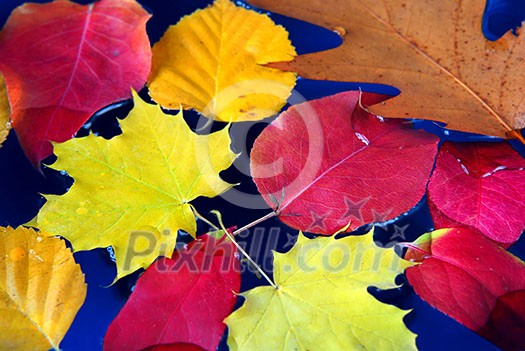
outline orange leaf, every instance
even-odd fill
[[[305,78],[368,82],[394,85],[402,91],[399,96],[371,108],[371,112],[385,116],[429,119],[446,122],[448,128],[503,137],[512,136],[525,141],[516,131],[525,127],[525,39],[523,35],[516,37],[508,33],[497,42],[489,42],[483,36],[481,30],[481,17],[485,0],[446,1],[422,0],[408,2],[404,0],[362,1],[312,0],[290,0],[286,1],[250,0],[253,5],[333,29],[344,28],[343,44],[338,48],[323,52],[299,56],[294,62],[279,63],[279,68],[293,70]]]

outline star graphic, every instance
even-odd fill
[[[326,229],[324,222],[327,218],[329,216],[330,212],[320,215],[316,214],[314,211],[310,211],[312,219],[312,222],[309,227],[308,231],[313,231],[316,227],[323,231]]]
[[[393,240],[398,238],[401,239],[397,241],[404,241],[406,240],[406,236],[405,231],[409,226],[411,224],[407,224],[404,226],[399,226],[395,224],[394,225],[394,233],[391,237],[390,239]]]
[[[387,224],[382,222],[385,222],[387,217],[392,211],[392,209],[388,209],[388,210],[382,213],[377,211],[374,209],[371,210],[372,214],[373,220],[375,226],[380,227],[384,230],[387,226]]]
[[[370,197],[361,200],[357,202],[352,201],[352,200],[345,196],[344,199],[345,204],[347,211],[343,214],[343,218],[347,219],[351,217],[352,216],[359,220],[359,221],[363,222],[363,218],[361,212],[362,207],[369,201]]]
[[[294,245],[296,241],[297,235],[289,234],[291,233],[286,233],[287,237],[287,241],[283,248],[287,248],[292,246]]]

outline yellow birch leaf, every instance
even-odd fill
[[[75,263],[72,253],[65,245],[65,241],[52,237],[45,237],[43,233],[37,233],[33,230],[21,227],[16,229],[0,227],[0,350],[45,350],[52,349],[59,350],[59,344],[65,335],[86,297],[86,286],[83,274],[79,265]]]
[[[0,147],[7,137],[8,134],[11,127],[10,124],[10,108],[5,82],[3,77],[0,73]]]
[[[88,250],[99,247],[113,246],[116,257],[118,279],[140,268],[147,268],[159,255],[171,257],[179,228],[195,236],[196,224],[189,202],[199,196],[215,197],[232,186],[220,179],[219,172],[229,167],[236,156],[230,149],[230,139],[227,128],[209,135],[197,135],[190,130],[180,113],[176,116],[165,115],[158,106],[145,103],[134,93],[135,106],[127,118],[120,122],[123,134],[109,140],[91,135],[54,145],[58,160],[52,167],[65,171],[75,179],[74,186],[63,196],[45,195],[47,202],[40,211],[37,220],[38,227],[56,235],[62,235],[71,242],[74,250]]]
[[[164,107],[176,109],[182,104],[185,109],[193,108],[210,118],[228,122],[257,120],[276,114],[285,103],[295,83],[295,74],[263,66],[268,63],[292,60],[297,55],[284,28],[275,24],[268,16],[236,6],[229,0],[216,0],[213,5],[183,18],[175,25],[170,27],[161,39],[153,47],[152,69],[148,82],[150,93],[153,99]]]
[[[372,231],[363,236],[350,236],[336,240],[335,236],[318,238],[310,240],[300,234],[296,245],[286,254],[274,253],[274,280],[279,289],[268,286],[257,287],[243,294],[246,300],[243,306],[225,320],[229,329],[228,344],[231,350],[379,350],[383,351],[416,350],[415,336],[404,324],[402,319],[408,312],[380,302],[367,292],[367,286],[375,286],[383,289],[396,287],[394,278],[412,264],[399,258],[392,249],[383,249],[374,244]]]

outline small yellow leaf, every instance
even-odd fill
[[[229,329],[228,344],[232,350],[380,350],[416,350],[415,335],[407,329],[402,320],[407,312],[380,302],[367,292],[367,287],[395,288],[394,278],[412,264],[397,257],[392,249],[383,249],[374,244],[372,231],[363,236],[350,236],[336,240],[334,236],[309,240],[301,234],[295,246],[286,254],[274,253],[274,277],[278,290],[268,286],[258,287],[243,294],[246,299],[244,305],[225,320]]]
[[[40,211],[37,221],[39,227],[51,233],[64,236],[70,241],[75,250],[88,250],[99,247],[113,246],[116,257],[118,279],[142,267],[146,268],[160,255],[171,257],[179,228],[195,236],[196,224],[189,202],[199,196],[215,197],[232,186],[219,178],[219,172],[229,167],[236,156],[230,149],[230,139],[227,128],[209,135],[197,135],[190,130],[180,113],[176,116],[165,115],[158,106],[145,103],[134,93],[135,106],[127,118],[120,122],[123,133],[109,141],[93,135],[83,138],[78,138],[54,146],[58,159],[53,168],[67,171],[76,181],[64,196],[46,195],[47,202]]]
[[[5,82],[3,77],[0,73],[0,147],[5,140],[8,134],[11,127],[10,122],[10,108]]]
[[[17,229],[0,227],[0,287],[0,350],[38,350],[59,349],[59,345],[84,301],[86,296],[86,286],[80,266],[75,263],[72,253],[65,245],[64,241],[53,237],[44,237],[45,233],[37,233],[33,230],[21,227]]]
[[[183,18],[175,25],[170,27],[161,39],[153,48],[152,70],[148,82],[150,93],[154,100],[164,107],[176,109],[182,104],[186,109],[193,108],[210,118],[228,122],[257,120],[276,114],[285,103],[295,83],[295,74],[263,66],[268,63],[293,60],[296,53],[288,38],[288,34],[282,26],[276,26],[268,16],[236,6],[228,0],[216,0],[213,5]]]

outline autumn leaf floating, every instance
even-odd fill
[[[99,247],[113,246],[116,257],[118,279],[140,268],[146,268],[160,255],[171,257],[179,228],[195,236],[196,228],[195,218],[189,202],[199,196],[215,197],[232,186],[222,180],[217,173],[229,167],[236,157],[230,149],[230,140],[227,129],[205,136],[200,136],[191,131],[183,119],[181,112],[176,116],[165,115],[158,106],[146,104],[134,93],[135,106],[127,118],[120,122],[123,133],[109,141],[93,135],[72,140],[54,147],[59,160],[52,166],[56,169],[64,170],[76,180],[65,196],[45,195],[47,202],[40,211],[37,222],[39,227],[54,235],[61,235],[71,241],[74,250],[89,250]]]
[[[507,143],[457,143],[447,142],[442,145],[438,155],[436,166],[431,178],[428,189],[429,201],[433,202],[430,208],[435,223],[441,227],[443,216],[450,220],[445,226],[455,222],[478,229],[490,239],[505,244],[512,244],[519,238],[525,228],[525,196],[522,189],[525,184],[525,159],[521,156]]]
[[[44,233],[37,233],[33,230],[21,227],[17,229],[0,227],[0,297],[0,323],[1,327],[0,340],[1,348],[5,350],[59,350],[59,345],[86,297],[86,287],[83,274],[63,240],[46,237]]]
[[[8,134],[11,127],[10,118],[10,107],[4,80],[2,75],[0,73],[0,147],[7,137]]]
[[[484,38],[480,28],[484,2],[479,0],[449,1],[417,0],[387,0],[383,1],[365,0],[347,2],[335,0],[320,1],[314,0],[292,0],[288,1],[250,0],[253,5],[329,28],[344,28],[346,33],[341,46],[329,51],[299,56],[292,62],[278,65],[279,68],[292,70],[307,78],[378,83],[392,85],[400,89],[401,93],[398,97],[370,107],[371,111],[382,116],[420,118],[446,122],[448,128],[489,135],[504,137],[508,135],[525,141],[517,131],[525,127],[525,39],[524,35],[514,36],[509,32],[497,42],[490,42]]]
[[[525,348],[525,341],[523,337],[525,329],[524,307],[525,297],[525,263],[520,260],[475,230],[464,228],[444,229],[424,235],[410,246],[405,258],[423,263],[407,269],[406,275],[417,294],[430,304],[467,327],[479,333],[506,350],[521,350]]]
[[[311,232],[330,235],[350,223],[349,229],[353,230],[366,223],[381,222],[395,217],[409,210],[423,197],[437,150],[438,138],[432,134],[412,129],[399,120],[386,119],[368,113],[359,106],[359,99],[364,102],[377,102],[385,99],[379,95],[355,92],[346,92],[294,106],[282,114],[265,129],[256,140],[251,155],[251,172],[254,180],[267,203],[278,210],[281,220],[294,228]]]
[[[0,34],[0,70],[5,77],[12,111],[11,117],[14,129],[27,156],[35,166],[53,152],[49,141],[63,142],[71,138],[93,113],[111,103],[130,98],[130,86],[137,90],[144,85],[150,69],[151,51],[144,25],[150,16],[135,0],[102,0],[89,5],[81,5],[65,0],[57,0],[46,4],[35,4],[27,3],[15,9]]]
[[[236,248],[226,236],[217,239],[207,234],[199,237],[184,249],[177,251],[172,259],[162,258],[148,268],[138,281],[135,289],[127,303],[110,326],[105,337],[104,350],[141,350],[164,346],[173,349],[192,346],[200,350],[215,351],[226,328],[223,321],[231,312],[235,304],[240,287],[240,278],[239,261]]]
[[[366,289],[371,285],[384,289],[395,287],[394,278],[412,264],[399,258],[392,249],[384,249],[375,245],[372,231],[362,236],[349,236],[337,240],[333,237],[322,237],[310,240],[300,234],[296,245],[286,254],[274,253],[274,280],[277,287],[261,286],[241,294],[246,300],[243,306],[225,319],[229,329],[228,345],[233,350],[416,350],[415,335],[407,329],[402,320],[407,312],[378,301]]]
[[[164,107],[178,109],[181,103],[185,108],[193,108],[210,118],[228,122],[258,120],[276,114],[285,103],[295,83],[295,74],[262,66],[270,62],[289,61],[296,55],[295,51],[288,38],[288,34],[283,27],[275,25],[269,17],[237,6],[228,0],[216,0],[213,5],[183,18],[175,25],[170,27],[161,39],[153,48],[152,72],[147,82],[152,98]]]

